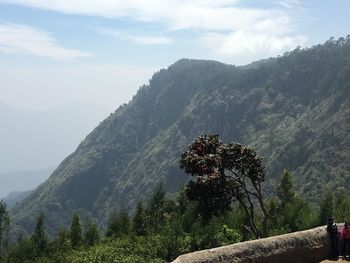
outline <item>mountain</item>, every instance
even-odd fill
[[[2,199],[6,202],[7,207],[10,208],[14,207],[17,203],[21,201],[28,196],[31,192],[31,190],[27,190],[29,191],[15,191],[10,193]]]
[[[102,107],[90,103],[72,102],[50,110],[33,111],[27,110],[19,110],[0,102],[0,143],[1,147],[0,156],[0,173],[7,173],[20,170],[40,170],[49,167],[56,167],[63,158],[73,151],[78,145],[93,128],[98,125],[99,121],[108,115],[108,111]],[[11,191],[20,189],[8,189]]]
[[[0,174],[0,199],[6,195],[7,195],[14,191],[21,191],[19,192],[31,190],[38,186],[39,184],[43,182],[50,176],[54,169],[55,168],[46,168],[48,169],[36,170],[23,170],[13,171],[8,173],[4,173]]]
[[[307,49],[297,49],[282,56],[265,60],[242,67],[210,61],[182,59],[169,67],[154,74],[148,85],[142,86],[130,102],[120,107],[89,134],[76,150],[63,161],[48,180],[41,185],[11,212],[15,223],[28,230],[34,225],[35,217],[41,210],[47,215],[50,232],[70,223],[72,213],[78,211],[84,216],[96,217],[103,225],[111,212],[120,207],[132,208],[136,201],[145,199],[157,182],[164,181],[167,191],[171,193],[179,189],[188,178],[178,168],[179,155],[193,139],[199,135],[209,133],[219,133],[224,142],[235,141],[254,147],[264,158],[267,171],[267,180],[264,186],[266,196],[272,192],[272,183],[286,168],[295,174],[297,186],[301,195],[313,201],[318,201],[324,191],[345,189],[350,182],[350,163],[348,159],[350,152],[350,37],[337,40],[332,39],[323,44]]]

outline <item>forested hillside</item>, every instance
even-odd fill
[[[350,37],[345,39],[329,40],[325,44],[306,49],[297,49],[280,57],[268,59],[243,67],[238,67],[217,62],[184,59],[154,74],[149,83],[141,88],[129,103],[120,107],[91,132],[75,151],[63,161],[50,178],[12,211],[13,222],[26,229],[31,229],[40,210],[46,214],[49,230],[53,231],[64,225],[69,225],[73,213],[78,210],[83,217],[96,217],[102,225],[114,210],[123,207],[132,209],[138,200],[144,200],[158,182],[163,181],[169,194],[179,189],[188,178],[179,168],[179,157],[189,143],[199,135],[213,132],[220,134],[223,141],[235,141],[252,146],[264,159],[267,172],[267,181],[265,185],[265,195],[271,194],[274,180],[287,168],[296,176],[298,190],[304,197],[317,202],[325,190],[344,189],[350,182],[350,134]]]

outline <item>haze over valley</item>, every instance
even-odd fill
[[[37,186],[46,179],[47,179],[56,166],[68,155],[74,151],[77,146],[92,129],[104,118],[110,113],[109,110],[97,105],[79,102],[66,104],[51,110],[19,110],[0,102],[0,120],[1,124],[0,135],[0,142],[2,150],[0,153],[0,196],[3,197],[13,191],[19,191],[30,190]]]

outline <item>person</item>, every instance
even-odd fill
[[[344,227],[342,231],[343,241],[343,255],[344,257],[348,257],[349,256],[350,242],[350,224],[347,220],[344,225]]]
[[[328,219],[327,230],[331,240],[331,256],[334,258],[338,258],[339,256],[339,234],[337,225],[334,218],[332,217]]]

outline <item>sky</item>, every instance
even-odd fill
[[[325,42],[331,37],[336,38],[350,34],[348,27],[350,23],[350,0],[319,1],[309,0],[162,0],[0,0],[0,101],[17,108],[35,110],[49,109],[67,103],[79,101],[100,105],[112,112],[121,104],[129,101],[141,85],[146,84],[156,70],[167,67],[181,58],[208,59],[238,65],[243,65],[259,59],[280,55],[299,46],[306,47]]]

